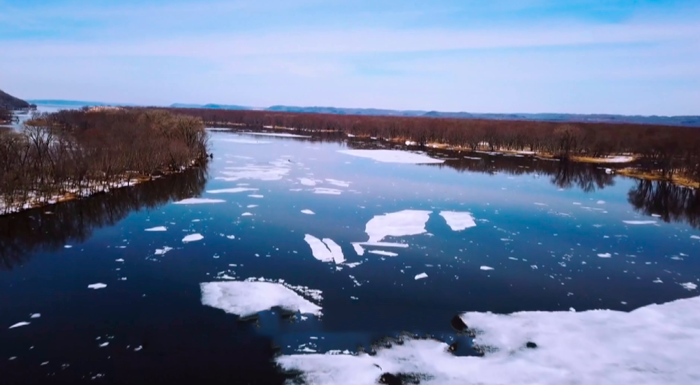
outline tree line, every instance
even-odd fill
[[[298,131],[326,132],[330,131],[362,137],[375,137],[401,141],[412,141],[420,145],[441,144],[467,150],[510,151],[533,151],[564,159],[579,157],[603,157],[624,154],[634,154],[644,167],[668,179],[677,174],[700,182],[700,153],[696,150],[700,145],[700,129],[691,127],[601,123],[568,123],[416,117],[364,116],[236,110],[188,109],[171,109],[178,112],[202,118],[208,125],[219,127],[242,127],[256,129],[272,127],[282,127]]]
[[[207,135],[201,118],[152,109],[86,109],[79,110],[67,110],[49,114],[36,114],[18,130],[0,130],[0,215],[37,204],[49,202],[68,195],[85,196],[122,186],[135,179],[148,178],[178,171],[203,163],[207,156]]]

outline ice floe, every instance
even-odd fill
[[[247,196],[253,198],[259,198],[257,199],[264,198],[264,196],[259,194],[252,194]]]
[[[693,290],[697,289],[697,285],[696,284],[691,282],[686,282],[688,283],[680,283],[681,286],[685,289],[691,291],[689,290]]]
[[[312,179],[306,178],[298,178],[301,184],[307,186],[316,186],[316,181]]]
[[[354,249],[358,256],[363,256],[364,254],[364,249],[360,243],[354,242],[356,243],[352,243],[352,245]]]
[[[481,266],[480,269],[481,270],[487,271],[494,270],[494,268],[493,267],[485,266]]]
[[[106,288],[107,286],[106,284],[102,283],[94,283],[96,284],[91,284],[87,286],[90,289],[96,290]]]
[[[309,215],[313,215],[315,214],[312,210],[306,209],[302,210],[301,209],[301,213]]]
[[[611,258],[611,254],[609,253],[601,253],[596,255],[599,257],[602,258]]]
[[[339,150],[338,152],[349,155],[372,159],[379,162],[413,164],[433,164],[444,163],[444,160],[432,158],[426,155],[412,152],[395,150]]]
[[[30,325],[30,322],[28,322],[22,321],[24,322],[19,322],[12,325],[7,329],[12,329],[25,326]]]
[[[225,200],[218,199],[200,198],[190,198],[175,202],[173,204],[182,205],[207,204],[224,203],[225,203]]]
[[[145,229],[145,231],[150,232],[163,232],[167,231],[167,227],[163,226],[158,226],[156,227]]]
[[[402,211],[374,216],[366,225],[365,231],[369,236],[368,242],[381,242],[387,236],[397,237],[415,235],[426,233],[425,225],[429,219],[430,211],[414,210],[404,210]]]
[[[337,264],[343,263],[345,260],[341,247],[331,239],[325,237],[322,241],[312,235],[306,234],[304,240],[310,246],[313,256],[318,260],[324,262],[334,262]]]
[[[220,189],[211,190],[207,190],[207,193],[212,194],[233,193],[238,193],[245,192],[256,191],[259,189],[255,188],[237,187],[236,188]]]
[[[399,254],[392,252],[377,250],[370,250],[369,253],[385,256],[391,257],[395,257]]]
[[[317,194],[335,195],[339,195],[343,192],[340,190],[328,188],[318,188],[318,187],[314,189],[314,193]]]
[[[332,185],[340,187],[348,187],[350,186],[350,182],[342,181],[343,180],[330,179],[326,179],[326,183],[327,182]]]
[[[486,347],[484,357],[457,357],[448,352],[448,344],[430,339],[420,340],[409,339],[388,348],[380,348],[373,354],[342,355],[320,354],[280,356],[275,360],[283,369],[300,371],[306,383],[310,385],[353,385],[376,384],[383,373],[414,375],[419,378],[422,385],[454,385],[461,384],[500,385],[510,384],[543,385],[578,384],[582,385],[657,384],[682,385],[696,383],[700,375],[700,364],[696,351],[700,341],[700,296],[664,304],[647,306],[628,313],[608,310],[545,312],[524,312],[507,315],[474,312],[462,314],[459,318],[471,329],[476,330],[475,345]]]
[[[471,213],[467,212],[441,211],[439,215],[443,217],[450,228],[454,231],[460,231],[477,226]]]
[[[186,236],[182,239],[182,242],[185,243],[193,242],[202,240],[204,238],[201,234],[197,233],[193,234],[190,234]]]
[[[241,132],[241,134],[251,135],[262,136],[274,137],[295,138],[311,138],[311,136],[306,135],[302,135],[287,133],[271,133],[251,132]]]
[[[249,212],[245,212],[240,215],[244,217],[247,216],[252,216],[253,214]]]
[[[173,248],[165,246],[161,249],[156,249],[155,253],[153,254],[158,255],[164,255],[168,252],[172,250]]]
[[[201,283],[200,287],[202,296],[201,300],[203,305],[223,310],[227,313],[237,315],[244,318],[277,307],[287,310],[307,314],[321,315],[321,307],[306,299],[293,290],[280,283],[252,281],[235,281],[231,282],[217,282]]]
[[[691,235],[690,237],[691,239],[700,240],[700,236],[696,235]]]
[[[623,223],[630,225],[650,225],[657,224],[657,221],[649,220],[623,220]]]
[[[429,276],[425,273],[419,273],[421,274],[417,274],[414,278],[416,280],[418,280],[426,278]]]
[[[217,141],[233,143],[240,144],[268,144],[272,142],[267,141],[262,141],[246,139],[235,139],[227,138],[225,139],[217,139]]]
[[[227,167],[225,171],[219,173],[225,176],[221,177],[216,177],[217,180],[232,181],[237,181],[243,179],[248,179],[264,181],[275,181],[283,179],[290,171],[289,167],[285,166],[280,161],[273,165],[251,165],[243,167]]]
[[[41,318],[41,314],[39,313],[34,313],[30,315],[30,318],[33,319]]]

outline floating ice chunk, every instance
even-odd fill
[[[481,266],[480,269],[481,270],[487,271],[494,270],[494,268],[487,266]]]
[[[426,232],[425,225],[429,219],[430,211],[412,210],[404,210],[402,211],[375,216],[367,223],[365,231],[369,236],[369,242],[381,242],[385,237],[390,236],[397,237],[421,234]]]
[[[252,216],[253,214],[249,212],[244,212],[246,213],[242,213],[241,216]]]
[[[691,239],[700,240],[700,236],[697,235],[694,235],[690,236]]]
[[[190,234],[184,237],[182,240],[183,243],[187,243],[192,242],[199,241],[203,239],[203,237],[201,234],[197,233],[193,234]]]
[[[207,193],[212,194],[233,193],[237,193],[253,191],[259,191],[257,190],[259,189],[255,188],[235,187],[237,188],[220,189],[212,190],[208,190]]]
[[[700,343],[700,296],[660,305],[652,305],[629,312],[598,310],[578,312],[523,312],[506,315],[487,313],[467,313],[460,316],[466,325],[478,331],[474,344],[493,348],[487,350],[484,357],[457,357],[448,352],[448,345],[434,340],[407,340],[388,349],[382,347],[373,355],[362,353],[355,356],[322,354],[280,356],[276,360],[283,370],[299,370],[309,385],[376,384],[382,373],[414,373],[419,376],[421,384],[436,385],[478,384],[483,385],[526,384],[555,385],[559,384],[606,385],[633,384],[654,385],[658,384],[681,385],[696,383],[700,373],[696,351]],[[528,342],[536,343],[536,348],[526,349]]]
[[[697,289],[697,285],[696,284],[691,282],[686,282],[688,283],[680,283],[681,286],[685,289],[690,291],[693,290]]]
[[[245,207],[250,208],[255,208],[259,206],[255,204],[250,204],[252,205],[248,205]]]
[[[248,197],[255,198],[264,198],[264,196],[259,194],[252,194],[247,196],[250,196]]]
[[[138,347],[134,348],[134,351],[137,352],[142,350],[143,348],[140,344]]]
[[[655,283],[663,283],[663,281],[659,278],[658,277],[653,281],[651,282]]]
[[[362,264],[364,262],[355,262],[351,263],[346,263],[345,266],[347,266],[349,268],[354,268]]]
[[[106,288],[107,286],[106,284],[102,283],[94,283],[96,284],[91,284],[87,286],[90,289],[96,290]]]
[[[547,206],[547,204],[543,203],[535,202],[534,205],[541,206]]]
[[[105,347],[107,347],[109,344],[109,342],[105,342],[100,344],[99,345],[100,348]]]
[[[602,200],[598,200],[596,203],[600,205],[605,204],[606,202]]]
[[[408,248],[409,246],[410,245],[404,243],[388,242],[360,242],[357,244],[364,246],[386,247],[401,248]]]
[[[601,253],[596,255],[599,257],[602,258],[611,258],[611,254],[609,253]]]
[[[312,210],[306,209],[302,210],[301,209],[301,213],[309,215],[313,215],[315,214]]]
[[[65,245],[64,247],[65,249],[69,249],[73,247],[72,245]]]
[[[338,152],[349,155],[372,159],[379,162],[413,164],[433,164],[444,163],[444,160],[431,158],[429,156],[412,152],[393,150],[339,150]]]
[[[324,262],[335,262],[337,265],[345,261],[345,259],[342,250],[334,241],[328,238],[324,238],[322,241],[312,235],[306,234],[304,239],[310,247],[312,251],[312,255],[318,260]]]
[[[651,216],[656,218],[660,218],[662,216],[659,214],[651,214]]]
[[[314,193],[316,194],[335,195],[339,195],[343,192],[340,190],[328,188],[314,188]]]
[[[354,249],[358,256],[363,256],[364,254],[364,249],[360,243],[352,243],[352,245]]]
[[[370,250],[369,253],[385,256],[391,257],[395,257],[399,254],[392,252],[377,250]]]
[[[416,280],[418,280],[426,278],[429,276],[425,273],[419,273],[421,274],[417,274],[414,278]]]
[[[251,135],[262,136],[275,137],[296,138],[311,138],[311,136],[306,135],[302,135],[287,133],[270,133],[250,132],[241,132],[241,134]]]
[[[156,227],[145,229],[145,231],[150,232],[163,232],[167,231],[167,227],[163,226],[158,226]]]
[[[253,179],[263,181],[275,181],[283,179],[290,170],[288,167],[284,167],[280,165],[256,165],[258,166],[234,167],[230,167],[223,171],[219,172],[225,177],[217,177],[218,180],[233,181],[237,181],[243,179]]]
[[[227,235],[226,238],[231,239],[235,239],[235,235]]]
[[[468,228],[477,226],[471,213],[467,212],[441,211],[439,215],[443,217],[450,228],[454,231],[461,231]]]
[[[647,221],[641,220],[623,220],[623,223],[630,225],[650,225],[655,224],[658,222],[651,220],[645,220]]]
[[[182,205],[207,204],[221,203],[225,203],[225,200],[218,199],[200,198],[190,198],[175,202],[173,204]]]
[[[303,314],[321,315],[321,307],[304,298],[292,290],[279,283],[246,281],[242,282],[212,282],[200,284],[203,305],[223,310],[227,313],[237,315],[241,317],[248,317],[267,310],[277,307],[290,311],[297,311]]]
[[[168,252],[172,250],[172,248],[170,247],[164,246],[163,249],[156,249],[155,254],[156,255],[164,255]]]
[[[327,182],[332,185],[340,187],[348,187],[350,186],[350,182],[340,180],[332,179],[326,179]]]
[[[267,141],[262,141],[246,139],[237,139],[225,138],[223,139],[217,139],[217,141],[233,143],[240,144],[268,144],[272,142]]]
[[[11,329],[20,327],[30,325],[30,322],[26,322],[22,321],[24,322],[19,322],[10,326],[8,329]]]
[[[30,315],[31,320],[32,319],[36,319],[41,317],[41,314],[39,313],[34,313]]]
[[[314,186],[316,185],[316,181],[312,179],[306,178],[298,178],[301,184],[307,186]]]

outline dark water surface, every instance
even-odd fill
[[[96,382],[107,383],[192,383],[223,384],[284,383],[285,376],[274,369],[273,355],[365,348],[378,339],[404,332],[433,336],[448,342],[459,339],[449,325],[452,316],[465,311],[513,312],[606,309],[629,311],[639,307],[698,295],[679,284],[700,279],[699,229],[700,198],[694,190],[618,177],[597,167],[517,157],[476,154],[430,154],[449,159],[442,165],[386,164],[336,151],[369,146],[367,142],[342,143],[212,132],[213,159],[207,170],[191,170],[181,175],[90,198],[0,218],[0,383],[7,384]],[[256,277],[322,290],[323,317],[303,315],[283,316],[276,310],[261,313],[257,320],[241,323],[236,316],[201,304],[200,283]],[[366,241],[365,225],[375,216],[404,210],[430,210],[424,234],[385,239],[409,244],[408,248],[365,247],[399,254],[395,257],[355,252],[351,243]],[[341,246],[347,263],[341,266],[315,259],[304,235],[331,239]],[[442,210],[472,213],[477,226],[454,232],[439,214]],[[224,203],[180,205],[171,202],[192,197],[223,199]],[[211,194],[205,191],[238,187],[259,189],[236,193]],[[202,234],[203,240],[183,244],[182,239],[192,233]],[[314,193],[315,188],[333,189],[339,195]],[[167,232],[145,232],[155,226],[166,226]],[[105,289],[87,289],[93,283],[106,283]],[[155,251],[167,246],[173,249],[160,256]],[[7,329],[18,322],[31,322],[26,326]],[[427,273],[427,279],[415,280],[418,273]],[[470,349],[461,349],[458,354],[473,354]]]

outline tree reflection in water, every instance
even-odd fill
[[[203,194],[207,178],[207,168],[194,168],[181,173],[137,185],[133,187],[117,189],[107,193],[98,194],[85,199],[66,202],[0,217],[0,269],[10,269],[27,261],[33,253],[55,251],[72,242],[82,242],[90,238],[94,230],[115,224],[126,217],[132,212],[144,209],[152,209],[163,205],[172,200],[178,200]]]
[[[657,214],[664,222],[683,222],[695,228],[700,227],[700,193],[695,189],[679,186],[666,182],[639,180],[635,188],[631,189],[628,194],[628,200],[635,210],[645,215]]]

